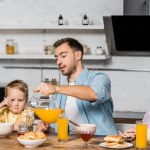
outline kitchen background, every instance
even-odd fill
[[[31,96],[34,88],[38,86],[40,82],[46,79],[51,80],[55,78],[59,84],[62,84],[64,79],[59,72],[55,64],[55,60],[53,56],[44,54],[44,45],[53,44],[58,39],[65,37],[70,37],[77,38],[82,44],[87,45],[88,49],[87,54],[85,54],[84,61],[85,66],[90,68],[97,69],[108,74],[112,83],[112,95],[114,103],[114,110],[117,112],[145,112],[148,108],[150,104],[150,61],[149,57],[119,56],[117,57],[113,56],[109,58],[107,57],[108,53],[103,22],[103,16],[118,15],[123,15],[123,0],[75,0],[34,0],[0,0],[0,74],[0,86],[4,86],[9,82],[15,79],[22,79],[29,84],[29,96]],[[12,56],[5,55],[6,53],[6,39],[14,39],[16,48],[16,55]],[[96,55],[96,48],[101,46],[104,50],[106,56]],[[89,26],[82,25],[82,18],[85,14],[89,17]],[[63,21],[64,25],[58,27],[58,18],[60,14],[63,16]]]

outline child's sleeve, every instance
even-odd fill
[[[7,107],[4,107],[0,109],[0,122],[5,122],[5,112]]]

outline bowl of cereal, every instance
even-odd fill
[[[39,131],[35,132],[28,132],[23,135],[18,136],[17,138],[18,142],[26,147],[37,147],[43,144],[46,140],[47,139],[45,134],[43,132]]]

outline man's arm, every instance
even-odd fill
[[[58,86],[57,89],[57,93],[59,94],[63,94],[75,97],[81,99],[89,101],[96,101],[97,97],[95,92],[93,91],[91,87],[84,85],[73,85],[69,86],[63,85],[62,86]]]
[[[97,97],[96,93],[88,86],[84,85],[62,85],[58,86],[56,85],[52,85],[45,83],[42,82],[38,88],[34,90],[36,91],[34,92],[39,92],[47,96],[49,96],[51,94],[62,94],[71,96],[81,99],[89,101],[96,101]]]

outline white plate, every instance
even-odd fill
[[[17,139],[20,143],[26,147],[37,147],[41,145],[45,142],[47,138],[36,140],[28,140],[22,139],[18,137],[17,138]]]
[[[105,141],[104,143],[100,143],[99,146],[106,148],[116,148],[117,149],[118,148],[119,149],[132,147],[133,145],[134,144],[125,142],[124,144],[120,144],[112,146],[110,146],[106,145]]]

